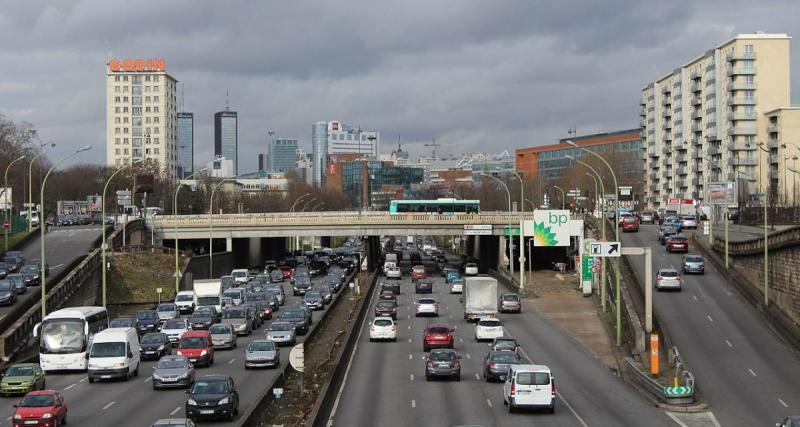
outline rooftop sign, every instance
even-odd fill
[[[109,60],[108,65],[110,72],[151,72],[166,71],[166,62],[164,58],[156,59],[133,59],[129,58],[123,59],[115,59],[117,58]]]

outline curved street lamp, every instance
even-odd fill
[[[178,232],[177,219],[175,222],[175,272],[176,296],[179,291],[180,281],[179,254],[178,241]],[[183,185],[179,180],[176,188],[174,193],[173,204],[173,216],[177,216],[177,200],[178,194]],[[182,180],[188,180],[192,178],[197,174],[205,171],[208,169],[207,167],[194,172]]]
[[[562,196],[562,210],[566,209],[565,208],[565,192],[563,189],[556,185],[553,185],[553,187],[557,189],[561,192]]]
[[[9,197],[4,193],[8,187],[8,174],[9,170],[14,163],[21,160],[27,158],[24,156],[20,156],[10,162],[7,166],[5,170],[4,179],[4,186],[2,192],[4,201],[9,202]],[[4,248],[6,252],[8,249],[8,239],[9,227],[4,227]],[[9,203],[5,203],[5,222],[9,222],[9,211],[11,207]],[[40,221],[44,220],[40,216]],[[30,220],[30,212],[28,217]]]
[[[291,206],[290,211],[290,212],[294,212],[295,207],[297,204],[299,202],[305,198],[311,195],[310,193],[306,193],[296,199]]]
[[[497,177],[493,175],[485,173],[480,173],[480,176],[488,177],[500,183],[504,188],[507,193],[508,201],[508,214],[511,215],[511,196],[508,187],[504,181]],[[510,254],[509,265],[509,269],[512,279],[513,277],[513,257],[514,253],[513,248],[513,239],[512,226],[509,222],[508,226],[509,234],[509,248]]]
[[[40,257],[41,261],[40,266],[41,309],[41,314],[43,320],[46,315],[46,279],[45,236],[45,227],[40,225]],[[45,174],[40,187],[40,203],[42,212],[42,216],[44,216],[44,205],[45,207],[44,193],[46,182],[50,174],[59,164],[80,153],[88,150],[92,148],[91,145],[85,145],[67,156],[55,162]]]

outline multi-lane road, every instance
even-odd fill
[[[564,331],[560,330],[529,305],[524,305],[522,314],[500,314],[506,333],[520,341],[526,358],[538,364],[548,365],[552,369],[558,393],[555,413],[529,412],[510,414],[503,404],[502,383],[487,383],[482,376],[484,356],[489,352],[488,344],[474,341],[474,324],[464,321],[459,295],[449,294],[449,287],[428,262],[428,269],[435,281],[433,296],[440,304],[439,318],[415,317],[414,302],[423,295],[416,295],[406,269],[399,297],[397,342],[369,342],[369,322],[374,316],[370,313],[365,324],[360,326],[358,343],[331,419],[333,426],[377,425],[384,427],[416,425],[426,426],[482,425],[495,427],[524,425],[585,426],[676,426],[673,421],[612,374],[604,365]],[[422,331],[428,324],[443,324],[455,328],[455,350],[462,356],[461,381],[426,381]],[[373,295],[372,306],[377,298]]]
[[[738,426],[773,425],[787,415],[800,413],[800,358],[797,353],[778,338],[751,306],[739,296],[737,292],[710,263],[706,262],[706,275],[683,275],[684,285],[682,292],[656,293],[654,297],[654,311],[662,323],[666,325],[671,336],[697,380],[697,386],[722,426]],[[629,233],[621,236],[624,246],[649,246],[653,248],[653,269],[671,266],[680,269],[682,254],[668,254],[657,240],[658,226],[644,225],[638,233]],[[632,256],[631,260],[640,278],[644,277],[644,262]],[[690,252],[697,252],[692,246],[690,241]]]
[[[47,388],[62,390],[69,409],[69,425],[90,426],[137,427],[148,426],[160,418],[182,418],[185,414],[186,395],[182,389],[152,390],[151,375],[155,361],[142,361],[138,377],[131,378],[127,381],[99,382],[88,384],[86,373],[47,374]],[[218,425],[236,425],[240,420],[241,416],[277,375],[277,369],[244,369],[244,349],[251,340],[265,338],[265,329],[280,315],[279,311],[274,314],[272,321],[267,321],[248,337],[239,337],[236,350],[215,350],[214,365],[196,369],[196,378],[210,374],[222,374],[232,376],[239,389],[240,401],[240,415],[231,423],[214,423]],[[12,406],[19,397],[0,398],[0,426],[11,426]],[[283,285],[287,295],[286,306],[301,302],[301,298],[292,296],[291,286],[287,280]],[[281,366],[287,365],[290,347],[281,347]],[[324,311],[314,311],[313,318],[316,326]],[[343,287],[335,297],[347,292],[347,287]],[[305,337],[300,335],[297,342],[303,342]]]
[[[63,227],[53,228],[45,234],[45,248],[46,260],[50,267],[50,277],[52,278],[76,259],[86,254],[90,249],[93,243],[101,234],[100,226],[76,226],[74,227]],[[40,247],[40,238],[37,230],[35,235],[21,250],[27,261],[41,258]],[[27,293],[19,295],[19,302],[28,298],[41,298],[39,287],[29,287]],[[0,307],[0,320],[14,309],[14,305]]]

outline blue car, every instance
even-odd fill
[[[446,283],[448,284],[452,282],[461,278],[460,273],[456,271],[449,271],[446,276]]]

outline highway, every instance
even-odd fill
[[[45,242],[46,260],[50,267],[50,278],[52,278],[76,259],[88,253],[92,244],[101,234],[101,229],[97,226],[76,226],[72,227],[55,227],[45,234]],[[41,258],[39,231],[35,231],[36,235],[21,250],[27,261]],[[40,287],[29,287],[27,293],[18,295],[18,300],[22,301],[28,298],[41,298]],[[13,310],[14,306],[1,306],[0,311],[0,320]]]
[[[185,417],[184,406],[187,398],[183,389],[153,390],[150,382],[154,361],[142,361],[138,377],[132,377],[128,381],[100,382],[89,384],[85,373],[47,374],[47,387],[62,391],[69,409],[69,425],[86,426],[142,427],[148,426],[159,418]],[[277,369],[244,369],[244,349],[251,340],[264,338],[266,329],[272,320],[266,322],[248,337],[238,337],[238,348],[231,350],[215,350],[214,364],[210,367],[196,368],[196,378],[211,374],[226,374],[232,376],[239,390],[240,399],[239,416],[231,423],[216,422],[216,425],[236,425],[241,416],[276,376]],[[11,426],[12,404],[17,402],[19,397],[0,398],[0,426]],[[299,302],[301,297],[294,297],[288,280],[283,284],[287,297],[286,306]],[[287,365],[290,347],[281,347],[281,366]],[[324,311],[314,311],[313,316],[315,327]],[[345,285],[335,297],[349,291]],[[300,335],[297,342],[303,342],[305,337]],[[273,317],[273,321],[280,315],[279,311]]]
[[[689,367],[696,376],[697,386],[722,426],[738,426],[773,425],[785,416],[800,412],[800,357],[774,334],[750,305],[739,296],[737,292],[710,263],[706,262],[706,275],[683,275],[685,285],[681,293],[654,293],[654,310],[661,322],[667,325],[669,332]],[[653,263],[654,275],[658,268],[671,266],[680,269],[682,254],[668,254],[657,240],[657,226],[646,225],[637,233],[628,233],[621,236],[624,246],[649,246],[653,248]],[[644,277],[644,261],[632,256],[631,261],[640,277]],[[697,252],[692,246],[690,241],[690,252]]]
[[[611,373],[573,338],[553,325],[528,305],[524,305],[522,314],[500,314],[506,332],[520,342],[527,358],[552,368],[558,395],[555,414],[540,412],[509,413],[503,403],[501,383],[486,383],[482,377],[484,356],[488,353],[488,343],[475,343],[472,323],[464,321],[459,295],[451,295],[441,276],[427,263],[428,271],[435,280],[433,297],[440,303],[439,318],[415,317],[413,304],[417,297],[429,295],[415,295],[408,274],[404,275],[398,300],[398,336],[396,342],[369,342],[369,322],[374,317],[371,312],[361,327],[359,339],[331,424],[340,427],[371,425],[386,427],[415,425],[423,426],[485,425],[494,427],[527,425],[556,426],[675,426],[674,422]],[[455,328],[455,349],[462,357],[461,381],[426,381],[422,345],[422,331],[426,325],[439,323]]]

